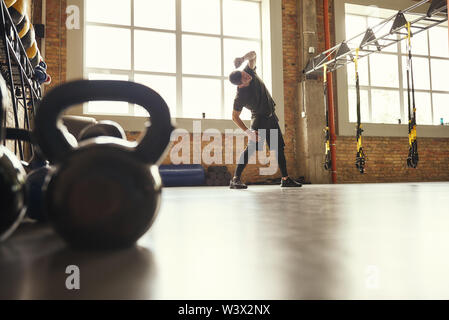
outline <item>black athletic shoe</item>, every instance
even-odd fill
[[[281,179],[281,187],[302,187],[302,184],[294,180],[289,177],[285,180]]]
[[[240,179],[240,178],[234,176],[230,182],[230,189],[246,189],[248,188],[247,185],[243,184]]]

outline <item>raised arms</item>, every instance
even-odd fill
[[[247,60],[249,62],[248,64],[251,69],[254,69],[256,65],[256,56],[257,58],[255,51],[250,51],[242,57],[239,57],[234,60],[234,64],[236,68],[239,68],[243,63],[243,62]]]

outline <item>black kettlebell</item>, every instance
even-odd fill
[[[107,120],[103,120],[98,122],[99,123],[92,124],[83,129],[80,133],[78,137],[78,141],[83,141],[85,140],[102,136],[107,136],[114,137],[122,139],[126,139],[126,134],[122,127],[116,122]]]
[[[5,240],[15,231],[26,212],[26,206],[25,183],[26,173],[21,163],[13,153],[4,146],[0,144],[0,204],[1,208],[0,213],[0,242]],[[5,133],[3,126],[5,116],[5,109],[4,107],[7,103],[7,90],[5,81],[0,76],[0,143],[4,141]]]
[[[26,191],[27,207],[26,214],[28,217],[41,222],[47,222],[47,217],[43,203],[43,187],[45,179],[51,168],[47,160],[46,161],[37,148],[33,148],[34,153],[29,163],[22,161],[26,174],[27,172],[26,181]],[[34,140],[30,131],[22,129],[8,128],[6,130],[6,140],[15,140],[22,141],[34,144]]]
[[[112,249],[131,246],[150,228],[156,216],[160,204],[161,182],[157,165],[168,146],[173,129],[168,107],[160,95],[150,88],[129,81],[81,80],[63,84],[49,92],[43,99],[37,111],[35,122],[35,138],[43,154],[54,166],[47,179],[44,188],[47,214],[56,231],[72,246],[83,249]],[[101,100],[135,103],[145,108],[151,116],[151,124],[146,124],[147,129],[139,144],[112,137],[101,137],[84,141],[77,146],[70,144],[66,136],[67,132],[60,119],[62,112],[70,106],[90,101],[103,101]]]

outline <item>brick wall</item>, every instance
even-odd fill
[[[295,140],[297,127],[296,123],[298,118],[298,112],[297,108],[298,102],[298,96],[297,85],[300,75],[299,70],[301,67],[299,63],[299,58],[298,41],[299,37],[297,19],[297,13],[298,9],[296,0],[282,0],[282,22],[283,44],[283,65],[284,87],[284,108],[285,130],[285,144],[286,142],[285,153],[288,167],[290,175],[296,177],[298,173],[296,165],[296,157]]]
[[[66,81],[67,46],[66,45],[66,10],[67,4],[66,0],[47,0],[46,5],[46,27],[45,50],[45,60],[48,66],[48,72],[52,78],[52,83],[45,89],[47,90]]]

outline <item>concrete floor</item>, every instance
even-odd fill
[[[327,185],[307,185],[300,189],[281,189],[277,186],[252,186],[246,191],[230,190],[224,187],[164,188],[162,206],[156,223],[135,248],[109,253],[87,253],[70,251],[48,226],[25,224],[5,243],[0,246],[0,299],[19,299],[288,299],[449,299],[449,183],[408,183],[404,184]],[[65,286],[67,265],[76,265],[80,268],[81,290],[69,291]]]

